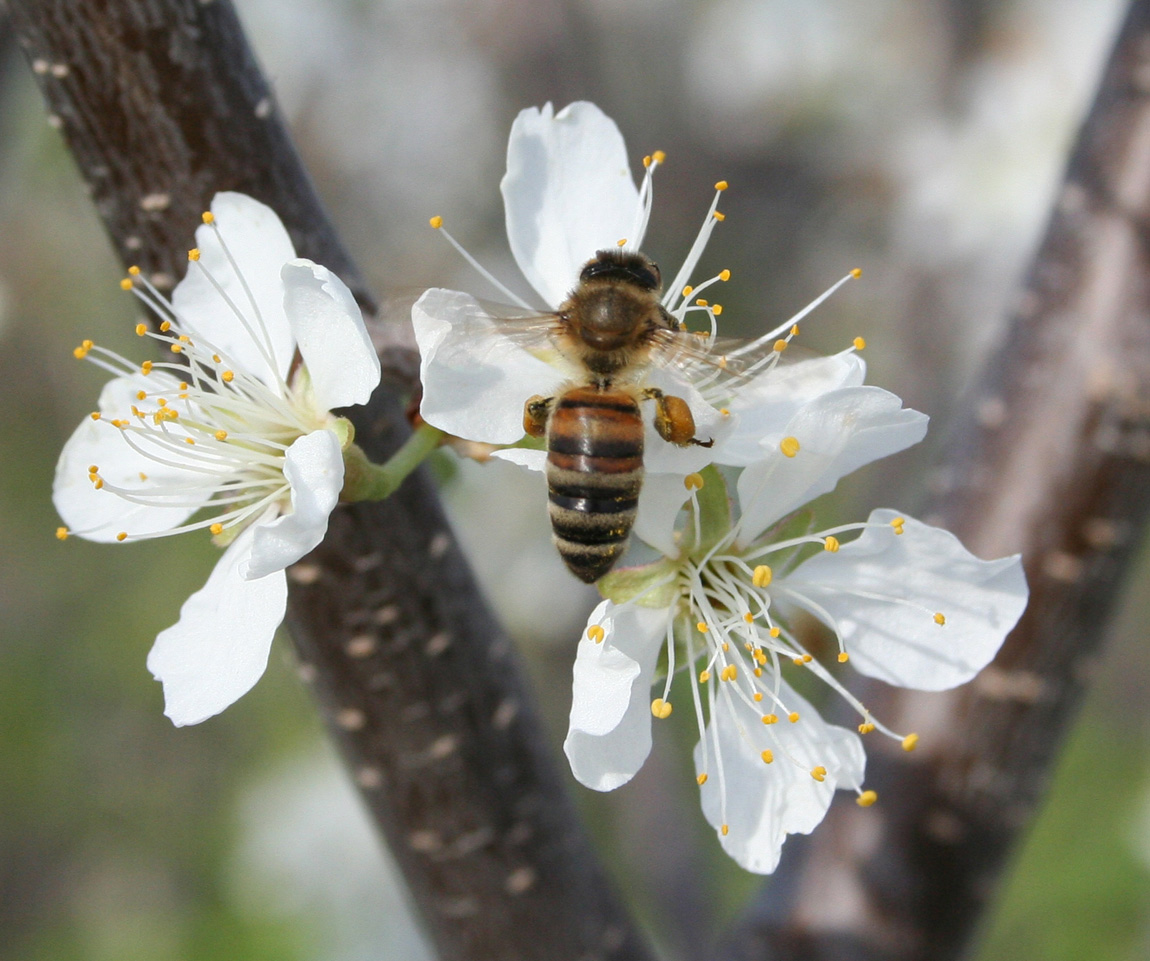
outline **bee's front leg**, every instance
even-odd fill
[[[524,408],[524,415],[523,422],[525,433],[532,437],[544,437],[554,398],[540,395],[534,395],[526,401]]]
[[[683,399],[665,394],[657,388],[647,388],[644,392],[644,398],[655,400],[655,410],[654,425],[657,432],[664,440],[679,446],[695,445],[707,448],[713,446],[714,440],[702,441],[695,437],[695,423],[689,406]]]

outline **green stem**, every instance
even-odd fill
[[[352,444],[344,451],[345,479],[340,499],[346,502],[383,500],[395,492],[406,477],[436,449],[444,435],[443,431],[423,422],[392,457],[382,465],[371,462],[357,445]]]

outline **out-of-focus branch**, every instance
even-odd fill
[[[868,784],[880,791],[880,804],[864,812],[848,802],[837,806],[813,838],[783,858],[786,873],[732,933],[721,955],[730,959],[882,959],[888,961],[944,961],[964,956],[1018,836],[1032,816],[1098,650],[1150,510],[1150,48],[1150,0],[1134,0],[1071,158],[1057,205],[1002,348],[971,396],[938,471],[939,489],[929,516],[959,534],[971,549],[985,558],[1022,550],[1032,591],[1029,609],[995,662],[973,684],[945,696],[872,689],[866,703],[897,729],[921,731],[923,741],[914,756],[872,745]]]
[[[290,572],[292,633],[307,674],[365,798],[403,868],[430,936],[445,960],[641,958],[648,956],[596,864],[547,749],[514,652],[480,596],[425,475],[420,471],[385,503],[338,509],[324,544]],[[217,190],[240,189],[271,205],[286,223],[300,253],[327,264],[344,278],[367,308],[372,302],[318,202],[227,0],[7,0],[12,23],[50,108],[53,124],[63,130],[115,247],[126,264],[138,264],[162,288],[178,280],[200,214]],[[398,399],[380,390],[368,409],[353,414],[359,442],[377,461],[388,457],[409,433]]]

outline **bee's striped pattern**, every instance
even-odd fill
[[[643,474],[644,428],[637,399],[626,390],[591,385],[571,388],[556,399],[547,424],[549,512],[556,546],[572,573],[589,584],[605,574],[625,550],[635,518]]]

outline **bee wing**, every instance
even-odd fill
[[[442,319],[448,319],[457,333],[478,342],[495,338],[507,341],[552,365],[558,364],[562,358],[556,340],[560,328],[558,316],[555,312],[540,311],[497,302],[484,301],[470,296],[462,296],[453,299],[445,311],[442,305],[438,312]]]
[[[654,354],[654,363],[677,372],[699,389],[716,387],[734,389],[778,364],[791,363],[812,355],[808,351],[788,345],[783,351],[776,350],[777,338],[750,340],[735,338],[714,338],[687,331],[668,330],[659,334],[656,341],[658,348]]]

